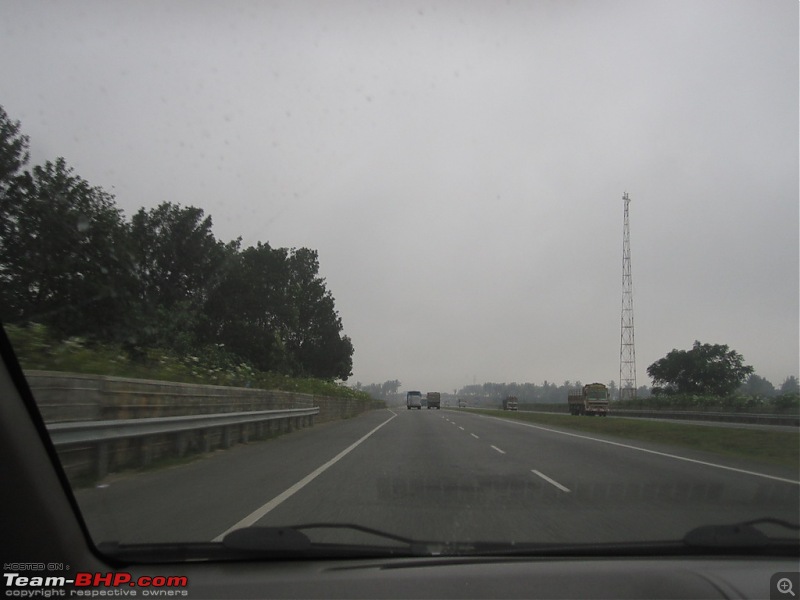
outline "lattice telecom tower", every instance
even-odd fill
[[[622,280],[621,342],[620,351],[620,381],[619,386],[620,400],[631,400],[636,398],[636,379],[634,330],[633,292],[631,268],[629,209],[630,199],[626,191],[623,196],[624,206],[623,247]]]

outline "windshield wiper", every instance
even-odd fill
[[[776,518],[761,518],[734,524],[701,526],[691,530],[681,540],[667,540],[657,541],[567,544],[554,543],[550,544],[476,544],[476,554],[499,556],[676,556],[715,554],[755,554],[800,556],[800,538],[796,535],[792,537],[778,537],[766,534],[756,527],[769,526],[796,531],[800,531],[800,525]]]
[[[762,518],[734,524],[703,526],[693,529],[684,536],[683,542],[690,547],[704,549],[726,549],[732,552],[740,552],[744,550],[772,549],[790,547],[800,548],[800,538],[796,535],[792,537],[779,537],[769,536],[762,532],[757,526],[772,525],[789,530],[800,531],[800,525],[779,519],[771,518]]]
[[[755,527],[769,525],[800,532],[800,525],[773,518],[763,518],[730,525],[708,525],[693,529],[680,540],[610,543],[578,543],[456,542],[422,541],[356,524],[328,523],[313,523],[282,527],[247,527],[230,532],[221,542],[134,544],[100,543],[98,549],[110,558],[123,562],[155,563],[173,561],[272,559],[408,557],[541,557],[564,556],[681,556],[706,553],[800,555],[800,541],[797,536],[788,538],[769,536]],[[306,533],[315,530],[349,531],[348,537],[375,538],[376,542],[368,543],[345,541],[315,541]]]
[[[232,560],[261,558],[280,559],[314,558],[403,556],[407,557],[437,554],[437,549],[443,544],[422,542],[361,525],[328,523],[312,523],[287,527],[267,527],[251,526],[232,531],[219,542],[156,543],[134,544],[123,544],[116,542],[103,542],[97,545],[98,550],[108,557],[123,562],[134,562],[155,563],[169,561]],[[315,529],[349,530],[385,541],[389,540],[393,544],[379,543],[367,544],[361,543],[321,542],[314,541],[302,531]]]
[[[280,528],[251,526],[233,531],[223,538],[222,544],[232,550],[254,552],[282,552],[299,553],[304,555],[322,553],[361,552],[387,554],[418,555],[427,555],[428,543],[357,524],[341,523],[323,523],[296,525]],[[350,531],[376,538],[393,542],[393,545],[312,541],[303,531],[324,529]]]

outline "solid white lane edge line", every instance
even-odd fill
[[[504,453],[506,452],[497,447],[493,445],[491,445],[491,449],[492,448],[498,452],[502,454],[506,454]]]
[[[513,423],[554,433],[598,442],[629,449],[688,462],[735,472],[769,479],[796,485],[800,485],[800,481],[779,477],[761,473],[718,464],[662,452],[597,438],[571,433],[556,430],[545,427],[519,421],[499,418],[486,415],[480,415],[486,418],[498,420],[508,423]]]
[[[564,486],[552,479],[538,471],[532,468],[532,472],[549,483],[561,490],[568,493],[571,491]]]
[[[283,492],[213,539],[212,542],[220,542],[230,532],[238,529],[251,526],[260,519],[287,499],[300,490],[326,470],[331,467],[386,424],[397,416],[397,413],[389,409],[393,416],[383,422],[321,466]]]

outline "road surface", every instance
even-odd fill
[[[373,410],[353,419],[320,425],[267,441],[238,446],[179,466],[108,479],[101,485],[77,491],[76,496],[95,541],[115,540],[122,543],[219,540],[229,530],[248,525],[289,525],[313,522],[356,523],[419,539],[452,541],[601,542],[680,539],[693,526],[732,523],[762,517],[776,517],[796,522],[800,500],[798,476],[790,470],[667,447],[584,434],[452,410],[412,411],[401,410]]]

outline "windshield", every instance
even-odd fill
[[[480,544],[581,546],[682,541],[692,529],[756,521],[768,537],[795,536],[800,504],[798,365],[798,9],[797,2],[717,1],[477,2],[47,2],[2,2],[0,132],[0,317],[34,396],[92,539],[104,553],[152,543],[219,543],[238,530],[226,548],[265,546],[278,555],[321,544],[383,551],[412,541],[429,553],[480,552]]]

